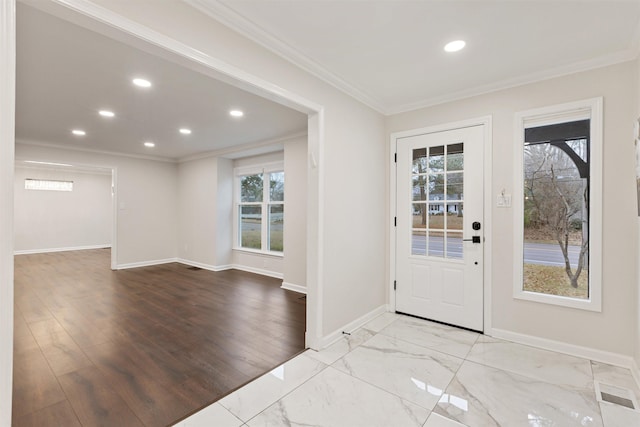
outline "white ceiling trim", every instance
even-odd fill
[[[263,29],[253,22],[217,0],[184,0],[189,4],[236,31],[335,87],[381,113],[387,116],[445,103],[466,98],[536,82],[628,61],[636,59],[640,54],[640,21],[636,27],[635,34],[628,50],[573,64],[473,88],[437,97],[428,98],[414,103],[399,105],[386,105],[368,94],[354,87],[338,76],[304,54]]]
[[[297,138],[307,137],[307,132],[305,131],[278,138],[266,140],[230,147],[189,156],[178,159],[179,164],[180,163],[212,157],[223,157],[232,154],[240,153],[266,147],[273,145],[283,144],[285,142]]]
[[[244,36],[257,43],[290,62],[358,100],[373,109],[385,115],[389,114],[384,105],[377,99],[349,84],[343,79],[306,55],[263,29],[259,26],[230,8],[216,0],[183,0],[187,3]]]
[[[435,97],[414,103],[406,104],[390,109],[388,115],[396,114],[428,107],[494,92],[573,74],[625,62],[634,60],[638,58],[638,53],[634,47],[627,50],[604,56],[598,58],[551,69],[518,77],[449,94],[439,97]]]
[[[177,163],[177,159],[157,156],[136,154],[86,148],[70,146],[68,145],[37,141],[20,139],[16,139],[16,143],[20,144],[65,150],[72,151],[114,156],[140,159],[168,163]],[[33,159],[37,161],[41,159]]]

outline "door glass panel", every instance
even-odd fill
[[[413,183],[412,196],[414,201],[426,201],[426,196],[428,192],[427,183],[427,175],[414,175],[412,179]]]
[[[453,173],[447,173],[447,187],[446,196],[447,200],[463,200],[463,172],[455,172]]]
[[[412,218],[412,254],[459,259],[463,257],[462,233],[463,227],[463,192],[464,164],[463,143],[451,144],[413,150],[412,177]]]
[[[413,149],[413,155],[412,172],[415,174],[426,173],[427,169],[427,159],[426,154],[427,150],[425,147],[420,149]]]
[[[444,172],[444,146],[438,146],[436,147],[430,147],[429,152],[429,157],[428,164],[430,173],[439,172]]]
[[[424,204],[414,203],[412,206],[412,228],[426,228],[427,224],[428,216],[426,210],[426,205]]]
[[[445,233],[442,231],[436,231],[430,230],[428,234],[428,255],[436,257],[444,257],[444,237]]]
[[[462,231],[463,227],[463,204],[456,202],[454,203],[447,203],[447,230],[457,230]]]
[[[462,238],[463,236],[461,232],[447,232],[446,247],[446,258],[463,259],[463,243]]]
[[[412,255],[426,255],[426,245],[427,241],[426,236],[426,231],[422,230],[412,230],[412,243],[411,245],[412,249],[411,251]]]
[[[439,173],[441,174],[429,174],[428,180],[429,200],[444,200],[444,176],[446,175]]]
[[[464,169],[463,156],[463,143],[456,144],[451,144],[447,146],[447,171],[460,171]]]

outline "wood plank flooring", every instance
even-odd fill
[[[235,270],[212,272],[175,263],[114,272],[110,270],[110,250],[104,249],[15,256],[15,319],[14,336],[13,426],[162,426],[169,425],[222,397],[247,382],[279,365],[304,349],[306,301],[300,294],[280,289],[280,280]]]

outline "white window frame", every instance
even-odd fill
[[[603,101],[600,97],[580,101],[530,110],[516,113],[515,120],[514,177],[515,175],[513,204],[514,222],[514,298],[524,300],[598,312],[602,311],[602,188],[603,179],[602,170],[603,148]],[[590,144],[589,165],[590,169],[589,222],[589,299],[583,299],[532,292],[523,290],[524,214],[523,210],[524,202],[524,128],[581,120],[590,119]]]
[[[234,168],[234,208],[233,231],[234,235],[233,250],[283,257],[285,252],[273,251],[266,249],[269,245],[269,205],[280,205],[284,206],[285,201],[270,201],[270,185],[266,175],[273,173],[284,172],[284,162],[272,162],[257,165],[247,166]],[[261,206],[261,249],[248,248],[240,246],[241,238],[240,233],[239,214],[241,205],[252,205]],[[241,202],[241,176],[263,174],[263,197],[261,202],[250,202],[252,203]],[[285,192],[286,190],[286,173],[285,175]]]

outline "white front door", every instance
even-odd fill
[[[397,138],[396,239],[396,311],[479,331],[483,331],[483,248],[484,244],[483,201],[484,129],[482,125],[401,138]]]

